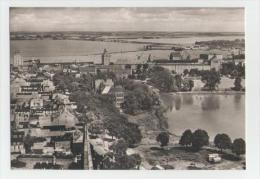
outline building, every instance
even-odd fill
[[[170,60],[182,60],[182,57],[180,52],[171,52],[170,55],[169,59],[170,57]]]
[[[219,71],[221,69],[223,60],[223,56],[222,55],[218,55],[214,54],[215,55],[209,55],[209,56],[211,67],[212,70],[213,68],[217,71]]]
[[[95,66],[93,65],[83,65],[85,66],[80,66],[79,69],[80,73],[85,74],[89,74],[87,73],[91,74],[94,74],[94,76],[97,72],[97,70]]]
[[[108,53],[106,49],[104,49],[104,53],[103,51],[101,58],[102,61],[102,65],[109,65],[110,63],[110,59],[111,55]]]
[[[25,152],[23,139],[25,135],[25,132],[21,131],[12,131],[11,140],[11,153],[17,153],[24,154]]]
[[[20,53],[16,53],[14,54],[13,63],[14,67],[19,67],[23,66],[23,58]]]
[[[182,74],[185,69],[189,70],[193,69],[204,70],[210,70],[211,68],[210,64],[207,62],[200,63],[198,59],[190,60],[171,60],[162,59],[158,60],[155,60],[151,63],[148,64],[151,66],[155,65],[160,66],[169,70],[170,71],[174,71],[175,73]]]
[[[43,154],[44,153],[43,150],[44,152],[44,147],[47,143],[47,141],[43,140],[45,141],[38,141],[34,142],[32,147],[31,148],[32,152],[35,154]]]
[[[28,126],[30,117],[30,109],[26,108],[18,108],[20,109],[16,109],[15,112],[15,121],[14,119],[16,127],[17,128],[24,128]]]
[[[71,151],[71,145],[73,138],[72,134],[68,133],[67,133],[62,136],[53,137],[51,138],[51,142],[54,143],[55,149],[55,151],[65,153],[70,153]]]
[[[202,63],[210,63],[210,68],[213,69],[213,68],[217,71],[219,71],[221,68],[223,60],[223,55],[219,54],[200,54],[199,62],[200,61]]]
[[[66,107],[63,107],[65,108],[61,111],[59,116],[53,119],[55,120],[52,121],[52,125],[61,126],[65,126],[67,128],[75,127],[78,122],[78,120],[70,110]]]
[[[94,83],[95,83],[95,91],[99,93],[106,94],[109,92],[110,88],[114,85],[114,81],[113,83],[112,79],[105,79],[107,80],[100,79],[96,79]],[[104,90],[108,92],[104,93]],[[107,90],[108,88],[109,90]]]
[[[116,86],[113,90],[113,91],[115,98],[115,104],[116,108],[120,109],[121,111],[121,107],[124,102],[124,90],[122,86]]]
[[[35,98],[37,99],[31,99],[30,104],[30,108],[33,109],[41,109],[43,106],[43,99],[39,98]]]
[[[135,67],[136,69],[136,65],[130,64],[122,65],[116,64],[114,65],[110,65],[110,71],[114,73],[115,74],[117,78],[128,78],[129,75],[132,75],[132,72]]]

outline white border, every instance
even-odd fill
[[[1,42],[0,55],[0,120],[0,140],[0,177],[7,178],[15,178],[24,179],[33,178],[42,179],[47,177],[56,178],[63,178],[63,179],[76,177],[78,179],[95,178],[99,179],[108,178],[121,178],[130,179],[140,177],[143,179],[153,179],[161,177],[166,178],[220,179],[229,178],[243,179],[250,178],[260,178],[259,171],[260,167],[259,163],[260,159],[259,137],[260,101],[260,75],[259,71],[260,63],[260,55],[259,51],[260,45],[260,17],[259,19],[260,3],[258,0],[205,0],[159,0],[155,1],[141,0],[122,0],[105,0],[101,1],[73,0],[14,0],[10,2],[7,0],[0,0],[0,25],[1,31],[0,38]],[[10,168],[10,137],[9,88],[9,7],[23,7],[80,7],[84,6],[89,7],[245,7],[246,25],[245,29],[246,39],[246,140],[247,148],[246,152],[247,168],[245,171],[190,171],[186,170],[180,171],[95,171],[56,171],[16,170],[12,171]]]

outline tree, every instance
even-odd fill
[[[185,146],[186,147],[192,144],[192,135],[193,135],[191,130],[189,129],[187,130],[185,130],[181,137],[180,141],[179,139],[179,144]]]
[[[200,71],[199,70],[195,68],[196,69],[190,69],[189,75],[192,76],[199,76],[200,75]]]
[[[234,88],[232,88],[236,91],[240,91],[242,88],[241,81],[242,81],[240,77],[236,77],[234,83]]]
[[[170,71],[164,68],[159,66],[154,66],[150,71],[151,82],[155,87],[164,92],[171,92],[175,89],[177,88],[176,85],[174,76],[172,75]]]
[[[191,91],[194,86],[194,84],[193,80],[185,79],[182,81],[183,86],[182,84],[182,91]]]
[[[124,84],[125,89],[129,91],[126,95],[125,98],[123,105],[124,112],[128,114],[132,114],[132,115],[141,110],[150,110],[154,104],[158,101],[158,97],[157,95],[153,93],[153,91],[143,84],[133,83],[126,83],[128,84]]]
[[[184,69],[183,74],[185,76],[189,74],[189,70],[188,69]]]
[[[141,156],[138,154],[136,153],[129,156],[133,159],[131,160],[134,161],[133,164],[134,162],[133,166],[136,167],[137,165],[137,169],[139,169],[141,164],[142,160]]]
[[[73,162],[69,164],[68,169],[73,170],[77,170],[82,169],[82,166],[80,162],[77,163]]]
[[[192,148],[197,151],[201,149],[201,147],[205,146],[203,145],[208,145],[209,141],[209,137],[206,131],[204,130],[198,129],[193,133],[192,138]]]
[[[208,70],[203,72],[201,80],[205,83],[204,88],[211,91],[216,89],[217,86],[220,82],[221,78],[219,73],[213,68],[214,69]]]
[[[127,168],[131,169],[135,169],[137,166],[139,169],[139,165],[141,164],[141,158],[137,153],[135,156],[135,154],[128,156],[127,163]],[[136,155],[138,155],[138,158],[136,158],[137,156]]]
[[[99,121],[93,121],[93,123],[92,121],[88,127],[89,132],[93,134],[94,135],[101,134],[103,130],[103,123]]]
[[[232,152],[236,154],[238,156],[242,155],[240,154],[245,154],[245,141],[241,138],[237,138],[239,139],[235,139],[233,142],[232,148]]]
[[[214,143],[216,147],[218,147],[221,151],[222,153],[222,149],[227,149],[231,148],[232,144],[230,137],[226,134],[217,134],[214,139]]]
[[[79,90],[79,83],[74,81],[74,83],[73,81],[69,87],[70,92],[71,91],[75,91]]]
[[[128,114],[132,114],[132,115],[136,113],[139,109],[140,111],[140,104],[139,104],[136,96],[134,92],[128,92],[126,96],[123,104],[124,112]]]
[[[124,139],[120,139],[114,143],[110,148],[112,149],[114,154],[116,158],[119,157],[124,156],[126,155],[126,151],[128,147],[128,144]]]
[[[111,169],[134,169],[137,167],[138,169],[141,163],[141,158],[139,154],[133,154],[129,156],[127,155],[126,151],[128,147],[128,145],[126,141],[122,139],[120,139],[114,143],[110,148],[113,150],[113,154],[115,158],[115,162],[113,162],[109,160],[106,161],[105,167]],[[109,158],[111,158],[110,156]]]
[[[181,88],[182,86],[182,79],[181,75],[177,74],[176,76],[175,74],[174,80],[175,78],[175,82],[177,89],[178,92]]]
[[[166,132],[161,132],[157,137],[156,139],[158,143],[159,141],[161,143],[161,147],[167,146],[169,141],[169,134]]]
[[[146,64],[143,64],[143,73],[147,72],[148,68],[149,68],[149,64],[148,63],[144,63]]]
[[[137,64],[136,67],[136,73],[139,74],[143,71],[140,69],[142,69],[142,65],[141,64]]]
[[[190,86],[189,91],[192,91],[192,89],[194,86],[194,81],[193,80],[189,80],[189,88]]]
[[[109,131],[109,135],[113,138],[112,139],[116,136],[118,136],[117,126],[118,128],[117,123],[110,121],[109,121],[105,123],[105,128]]]
[[[129,145],[130,146],[132,146],[140,142],[142,138],[141,132],[138,125],[133,123],[128,122],[124,122],[119,124],[120,125],[120,129],[118,129],[118,136],[123,138]]]

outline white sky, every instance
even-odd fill
[[[10,30],[13,31],[166,31],[213,32],[244,32],[244,8],[10,8]]]

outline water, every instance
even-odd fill
[[[95,41],[91,41],[69,40],[11,40],[10,45],[10,51],[11,59],[13,58],[13,54],[17,51],[20,51],[23,56],[28,57],[33,57],[64,56],[71,56],[78,55],[76,56],[84,55],[97,54],[101,54],[105,48],[110,52],[132,51],[137,50],[145,46],[141,44],[127,43],[109,42]]]
[[[240,39],[244,39],[244,36],[193,36],[189,37],[183,37],[171,38],[167,38],[149,39],[141,39],[143,38],[135,39],[127,39],[127,41],[145,42],[148,43],[158,43],[175,44],[193,44],[197,41],[202,41],[219,40],[231,40]]]
[[[145,39],[126,39],[130,43],[111,42],[93,41],[71,40],[50,40],[44,39],[46,40],[10,40],[10,48],[11,62],[15,51],[20,51],[23,56],[28,57],[38,57],[61,56],[75,56],[73,55],[81,56],[93,54],[101,54],[105,48],[110,52],[116,52],[133,51],[143,49],[144,44],[131,43],[131,41],[136,41],[143,42],[148,44],[153,42],[160,43],[168,43],[189,44],[194,43],[197,41],[220,40],[226,40],[243,39],[245,36],[187,36],[189,37],[171,38]]]
[[[210,137],[210,140],[214,140],[215,135],[219,133],[225,133],[229,135],[233,141],[234,138],[245,138],[245,98],[244,94],[231,94],[227,95],[219,94],[172,94],[174,95],[163,94],[162,98],[167,106],[168,106],[168,110],[166,114],[168,118],[169,128],[170,131],[178,135],[182,134],[184,130],[189,129],[193,131],[199,128],[207,131]]]

